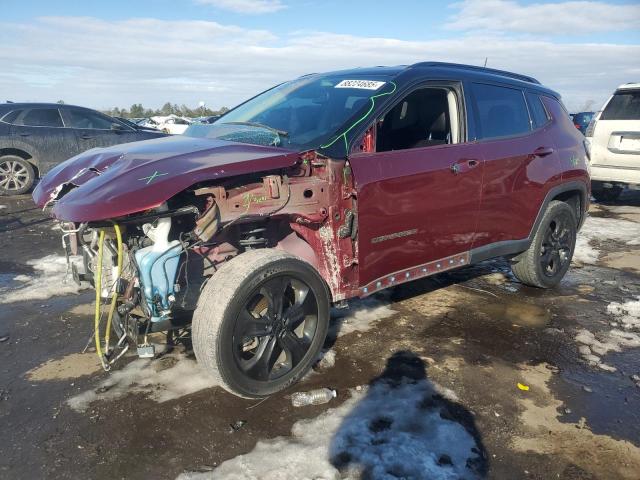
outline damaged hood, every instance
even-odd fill
[[[213,139],[172,136],[163,138],[89,150],[60,164],[48,173],[39,183],[33,193],[34,202],[41,208],[54,199],[59,198],[53,204],[53,215],[60,220],[76,222],[96,221],[119,217],[156,207],[181,191],[199,182],[293,166],[299,159],[299,153],[280,148],[237,143]]]

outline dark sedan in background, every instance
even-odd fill
[[[139,128],[132,124],[124,122],[87,108],[61,104],[31,103],[2,103],[0,107],[0,195],[15,195],[27,192],[32,186],[36,179],[45,174],[57,164],[88,149],[167,136],[163,133]]]

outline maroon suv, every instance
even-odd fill
[[[557,285],[569,267],[578,231],[588,206],[590,184],[583,138],[570,121],[558,95],[528,76],[472,66],[427,62],[410,66],[369,68],[308,75],[274,87],[236,107],[214,123],[205,138],[177,136],[92,150],[55,167],[40,183],[33,194],[37,205],[49,207],[65,232],[66,250],[83,255],[73,268],[76,279],[94,284],[97,302],[108,312],[104,342],[97,333],[97,348],[106,369],[129,342],[143,355],[154,355],[146,334],[166,330],[170,337],[191,334],[196,357],[227,390],[245,397],[267,396],[297,381],[316,360],[328,329],[331,304],[372,294],[385,288],[494,257],[510,258],[515,276],[525,284],[546,288]]]

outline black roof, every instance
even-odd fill
[[[67,104],[54,103],[40,102],[9,102],[4,103],[0,103],[0,109],[5,110],[10,109],[12,110],[22,108],[64,108],[68,107],[79,108],[90,110],[94,110],[87,107],[85,107]]]
[[[457,79],[461,80],[465,79],[477,81],[492,81],[516,86],[522,88],[528,88],[537,90],[559,98],[559,94],[544,86],[534,77],[502,70],[477,66],[444,62],[427,61],[408,65],[364,67],[326,73],[338,75],[363,76],[403,80],[407,82],[426,76],[435,79]]]

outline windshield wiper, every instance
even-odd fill
[[[281,130],[256,122],[249,122],[236,121],[232,122],[225,122],[220,125],[242,125],[249,126],[266,129],[280,136],[287,136],[290,134],[286,131]]]

